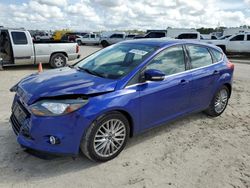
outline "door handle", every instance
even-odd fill
[[[180,82],[181,85],[185,85],[186,84],[190,82],[184,79],[183,78]]]
[[[220,72],[217,70],[216,69],[213,73],[214,75],[218,75]]]

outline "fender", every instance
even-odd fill
[[[212,95],[210,96],[210,100],[211,102],[212,98],[215,94],[218,89],[222,86],[228,84],[231,86],[232,84],[232,78],[230,74],[228,73],[223,73],[219,78],[216,83],[215,82],[216,88],[215,86],[212,92]]]

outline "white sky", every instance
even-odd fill
[[[164,29],[168,27],[176,27],[185,28],[190,27],[194,28],[203,27],[214,27],[219,26],[236,27],[242,25],[250,25],[250,0],[209,0],[205,1],[199,0],[82,0],[78,1],[62,0],[0,0],[0,25],[8,27],[24,27],[28,29],[57,29],[68,28],[76,30],[90,30],[94,31],[98,30],[131,29],[147,30],[145,29]]]

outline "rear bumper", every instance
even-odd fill
[[[73,61],[71,60],[79,59],[80,58],[80,54],[76,53],[74,54],[68,54],[68,61]]]

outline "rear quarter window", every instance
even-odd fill
[[[192,67],[193,69],[196,68],[203,67],[209,65],[213,63],[211,55],[206,47],[193,45],[188,45],[187,47],[189,54],[191,62]]]
[[[214,62],[218,62],[222,60],[223,54],[217,50],[213,49],[210,49],[211,52],[213,56],[214,60]]]

